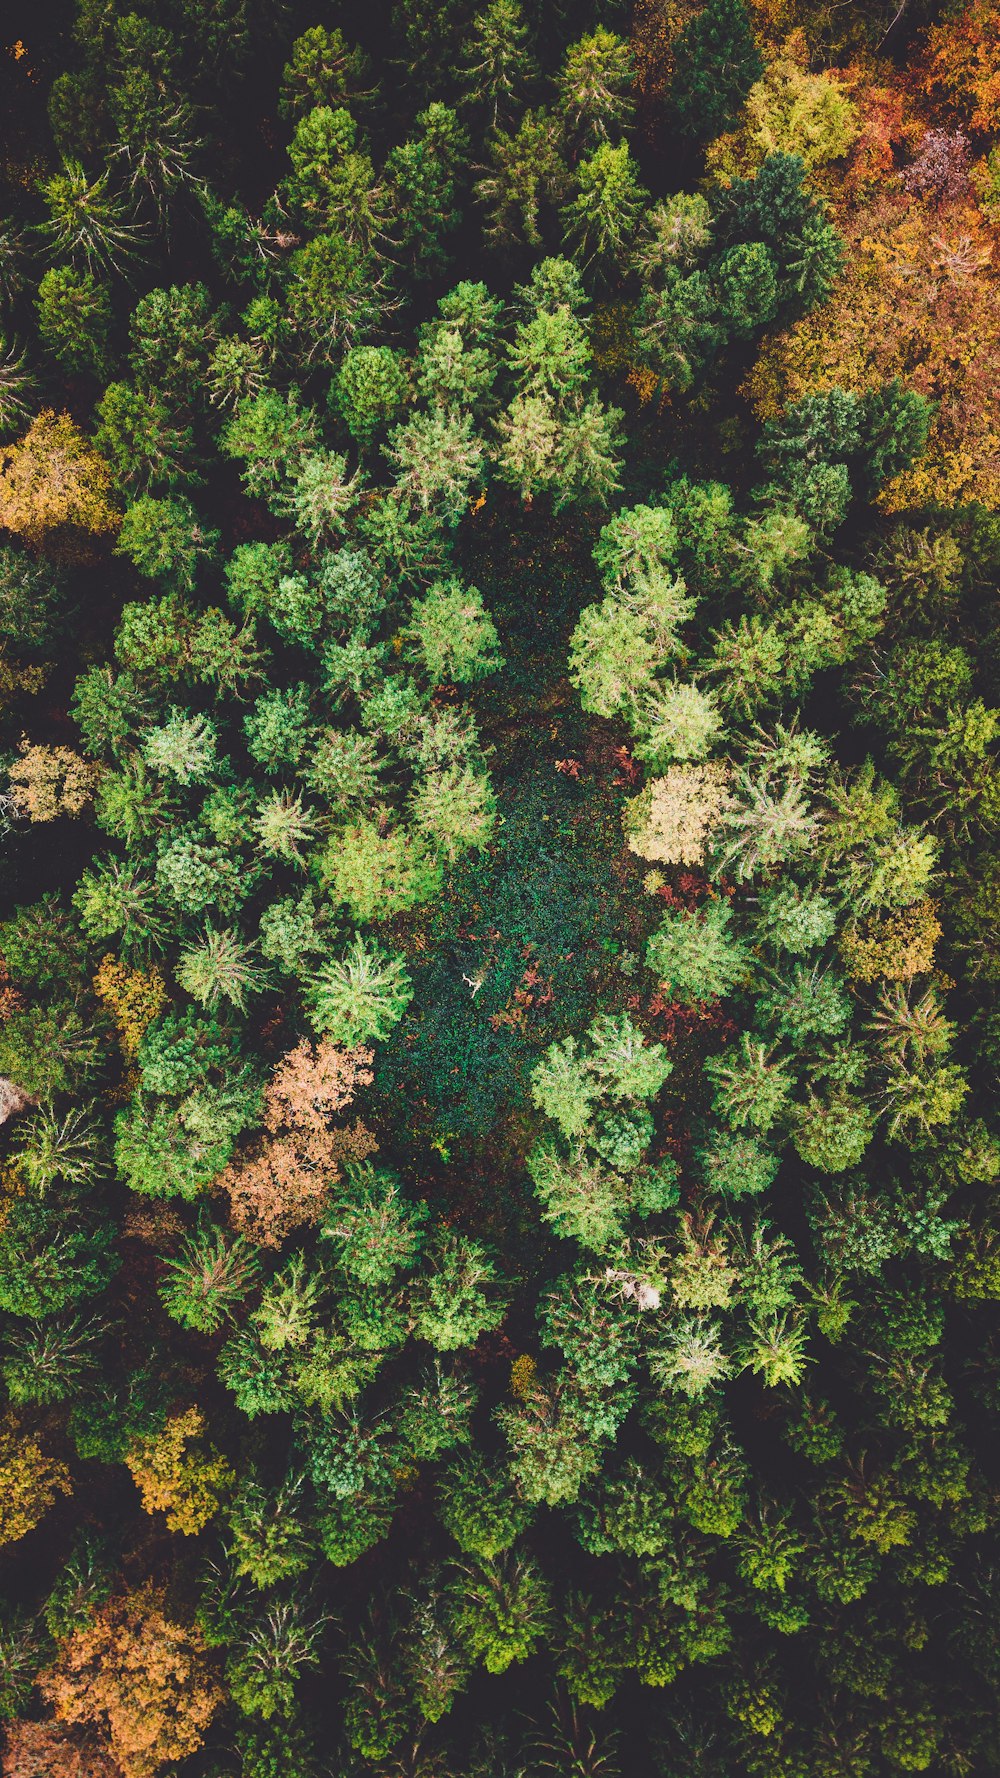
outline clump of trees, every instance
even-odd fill
[[[403,0],[376,14],[137,0],[138,10],[80,2],[64,33],[6,58],[0,190],[0,1299],[0,1764],[5,1778],[500,1778],[500,1774],[984,1774],[998,1768],[992,1445],[996,1409],[1000,826],[995,228],[1000,209],[1000,54],[994,7],[666,5]]]

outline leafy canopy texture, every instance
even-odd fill
[[[1000,1772],[997,1514],[1000,1068],[1000,12],[995,0],[557,0],[350,0],[68,0],[13,19],[0,69],[0,1768],[5,1778],[981,1778]]]

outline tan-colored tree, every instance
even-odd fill
[[[345,1159],[361,1160],[374,1152],[378,1144],[359,1119],[352,1126],[335,1128],[331,1120],[350,1105],[359,1086],[371,1084],[371,1050],[345,1050],[326,1040],[315,1046],[304,1040],[279,1062],[265,1095],[264,1135],[247,1154],[227,1167],[219,1183],[229,1196],[232,1223],[263,1246],[278,1246],[293,1228],[317,1221]]]
[[[942,931],[935,902],[925,898],[901,910],[884,911],[852,923],[841,933],[840,948],[847,974],[855,980],[868,983],[884,978],[893,981],[905,981],[917,975],[927,974],[933,969],[935,944]]]
[[[69,748],[32,743],[23,736],[19,745],[20,758],[11,765],[9,775],[10,793],[19,813],[36,823],[51,821],[62,815],[75,816],[81,813],[92,799],[98,782],[99,768]]]
[[[629,848],[639,856],[656,863],[698,865],[704,862],[706,844],[711,834],[733,801],[728,789],[729,770],[724,762],[711,761],[701,764],[671,766],[664,776],[653,779],[639,795],[625,805],[622,822]]]
[[[13,1419],[9,1418],[0,1427],[0,1545],[15,1541],[34,1529],[54,1503],[59,1493],[68,1494],[72,1491],[69,1471],[64,1463],[46,1454],[33,1436],[22,1433]]]
[[[0,448],[0,526],[31,542],[39,542],[48,532],[65,527],[94,534],[114,533],[121,521],[113,503],[113,478],[107,464],[67,414],[46,410],[39,414],[19,443]]]
[[[197,1750],[224,1695],[208,1661],[202,1634],[167,1617],[163,1592],[149,1585],[111,1599],[85,1626],[74,1631],[61,1646],[57,1661],[39,1676],[39,1687],[61,1723],[82,1726],[107,1735],[111,1753],[126,1778],[151,1778],[170,1763],[184,1759]]]
[[[217,1512],[222,1497],[235,1478],[231,1466],[212,1444],[204,1444],[205,1419],[195,1406],[169,1418],[163,1430],[136,1443],[125,1455],[125,1462],[139,1490],[145,1512],[164,1511],[168,1529],[187,1535],[197,1535]]]

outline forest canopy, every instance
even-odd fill
[[[0,1776],[18,1778],[983,1778],[999,1769],[1000,1206],[1000,7],[995,0],[343,0],[14,0],[0,52]]]

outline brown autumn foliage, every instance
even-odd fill
[[[858,135],[851,149],[839,189],[832,186],[830,194],[835,201],[853,203],[872,196],[894,175],[899,162],[915,153],[923,132],[923,125],[914,113],[913,98],[904,80],[891,69],[880,67],[876,76],[871,66],[855,63],[841,71],[841,82],[852,98],[858,125]]]
[[[39,1688],[60,1722],[106,1733],[112,1755],[126,1778],[151,1778],[169,1763],[186,1758],[197,1749],[224,1695],[210,1667],[200,1631],[182,1626],[165,1615],[163,1594],[150,1585],[111,1599],[84,1628],[75,1630],[61,1647],[57,1661],[39,1676]]]
[[[121,1767],[114,1761],[108,1748],[96,1736],[51,1721],[47,1722],[18,1722],[8,1726],[0,1767],[1,1778],[121,1778]]]
[[[358,1087],[371,1083],[373,1051],[362,1049],[347,1051],[324,1039],[316,1047],[304,1039],[279,1062],[265,1095],[264,1135],[249,1153],[226,1168],[219,1183],[229,1196],[232,1224],[263,1246],[278,1246],[292,1229],[317,1221],[345,1159],[362,1160],[375,1151],[376,1141],[359,1119],[349,1127],[334,1128],[330,1120],[350,1105]]]

